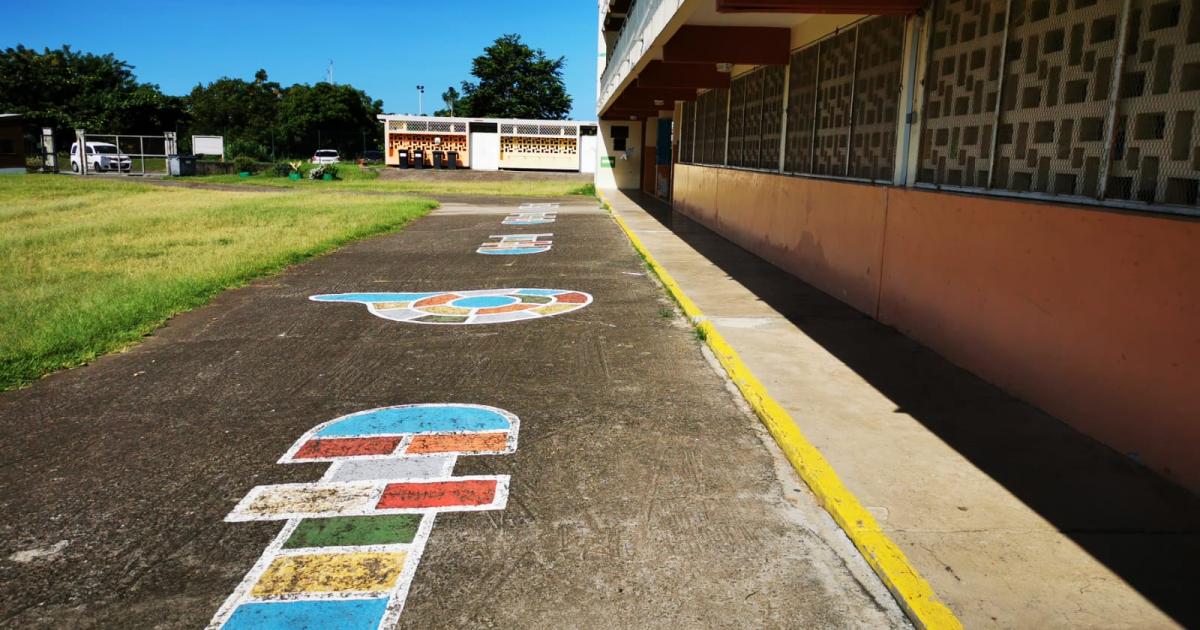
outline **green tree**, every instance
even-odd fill
[[[452,86],[442,93],[441,98],[446,105],[446,109],[442,109],[435,111],[434,116],[449,116],[464,115],[460,105],[460,93]]]
[[[565,119],[573,101],[566,91],[563,79],[565,58],[549,59],[541,49],[534,49],[523,43],[519,34],[507,34],[500,37],[472,62],[472,74],[478,81],[462,83],[463,96],[458,105],[462,110],[460,116],[539,119]]]
[[[382,101],[372,99],[364,92],[348,85],[336,85],[323,82],[315,85],[297,84],[284,90],[278,114],[278,127],[279,141],[292,155],[307,156],[317,149],[337,149],[345,156],[357,155],[364,149],[378,149],[381,145],[381,130],[376,116],[382,112]]]
[[[41,52],[19,45],[0,51],[0,111],[24,114],[32,129],[45,126],[55,128],[58,146],[67,147],[74,137],[73,128],[83,128],[94,133],[153,133],[176,129],[187,117],[182,99],[164,95],[157,85],[138,83],[130,65],[110,54],[100,55],[76,52],[68,46],[53,50],[45,47]]]
[[[283,92],[278,83],[270,81],[266,71],[260,68],[252,82],[226,77],[221,78],[206,85],[198,85],[189,93],[188,102],[193,122],[191,131],[195,133],[221,135],[226,139],[228,154],[264,159],[268,157],[274,144],[277,117]]]

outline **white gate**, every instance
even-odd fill
[[[90,134],[81,129],[76,131],[76,141],[70,149],[70,165],[73,172],[83,175],[108,174],[131,176],[168,175],[168,156],[178,153],[175,132],[167,132],[157,135],[111,134]]]

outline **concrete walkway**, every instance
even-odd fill
[[[345,596],[404,583],[398,627],[601,628],[876,628],[909,626],[894,600],[792,472],[760,426],[729,389],[610,217],[589,200],[563,200],[554,224],[500,225],[519,202],[450,204],[396,234],[363,241],[217,298],[207,307],[177,317],[136,348],[0,395],[2,484],[0,488],[0,627],[196,628],[217,619],[264,619],[220,615],[225,600],[259,611],[300,598],[313,611],[324,602],[340,602],[362,613],[377,600]],[[396,452],[414,453],[419,437],[304,437],[319,424],[364,410],[426,403],[484,404],[520,417],[503,420],[499,443],[482,434],[425,435],[423,457],[397,458]],[[462,303],[500,315],[517,313],[517,298],[473,296],[408,313],[397,294],[369,309],[343,294],[455,291],[525,287],[565,291],[520,293],[520,301],[553,316],[485,325],[423,325],[402,320],[452,324]],[[475,252],[494,235],[543,233],[553,249],[529,255],[482,255]],[[356,529],[355,503],[375,489],[384,491],[376,506],[401,512]],[[411,489],[444,476],[471,476],[472,490]],[[448,419],[430,412],[417,427],[423,431]],[[346,627],[346,616],[333,624],[306,621],[308,627]],[[437,450],[455,439],[461,458]],[[369,558],[369,571],[346,564],[353,558]],[[426,506],[468,507],[434,515]]]
[[[1085,627],[1090,628],[1157,628],[1200,625],[1200,501],[1036,409],[1010,397],[908,339],[775,268],[655,200],[613,191],[605,193],[618,213],[784,407],[942,599],[969,628]]]

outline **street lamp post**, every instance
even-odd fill
[[[425,86],[421,85],[417,85],[418,99],[418,115],[423,117],[423,95]]]

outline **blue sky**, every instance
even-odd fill
[[[384,101],[385,112],[417,112],[416,84],[425,84],[425,113],[441,107],[440,93],[469,77],[470,61],[500,34],[519,32],[527,43],[553,57],[566,57],[565,84],[574,101],[572,119],[594,119],[597,2],[593,0],[394,0],[390,2],[316,2],[311,0],[256,2],[154,0],[52,1],[0,0],[0,49],[22,44],[39,49],[67,44],[80,51],[114,54],[132,65],[139,80],[159,84],[167,94],[183,95],[200,82],[206,83],[223,76],[251,79],[256,69],[265,68],[272,79],[285,85],[323,81],[330,58],[334,62],[334,82],[351,84]]]

